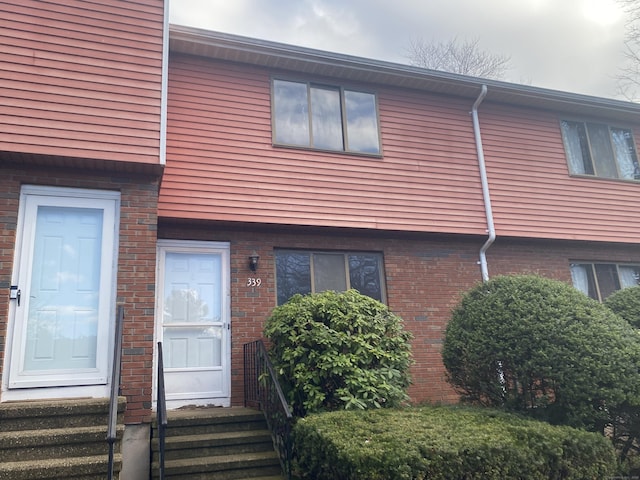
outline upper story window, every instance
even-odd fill
[[[640,180],[640,173],[632,131],[629,129],[614,127],[603,124],[565,120],[561,120],[561,126],[569,169],[572,174],[592,175],[597,177]]]
[[[273,80],[273,113],[274,143],[282,145],[297,146],[319,149],[368,154],[380,154],[380,146],[376,100],[375,94],[336,87],[284,80]]]
[[[326,290],[343,291],[353,288],[363,294],[380,301],[384,301],[384,280],[382,255],[378,253],[356,252],[322,252],[291,250],[275,250],[276,269],[277,299],[279,305],[284,303],[295,294],[301,294],[318,293]]]
[[[607,263],[571,263],[571,269],[572,281],[575,288],[581,291],[590,297],[601,301],[605,300],[608,296],[620,289],[633,286],[640,284],[640,265],[627,265]]]

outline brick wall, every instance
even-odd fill
[[[125,319],[123,339],[122,394],[127,396],[128,403],[125,418],[126,423],[148,422],[151,417],[155,286],[157,215],[157,178],[153,176],[109,172],[79,173],[79,169],[20,168],[3,168],[0,173],[0,289],[6,293],[11,280],[20,189],[22,184],[114,190],[121,192],[121,203],[119,237],[119,261],[117,271],[117,301],[125,306]],[[7,293],[0,296],[0,376],[2,374],[6,337],[9,301]]]
[[[414,334],[413,349],[415,364],[412,369],[413,383],[409,391],[413,401],[454,402],[459,398],[446,382],[441,357],[442,337],[452,309],[462,293],[481,281],[477,255],[485,238],[421,238],[361,235],[347,231],[343,234],[316,232],[235,231],[221,228],[200,226],[196,229],[160,222],[159,238],[194,240],[227,241],[231,244],[232,358],[232,405],[241,405],[243,400],[242,344],[260,338],[265,320],[276,303],[274,248],[287,248],[378,251],[384,253],[387,295],[389,307],[404,319],[406,327]],[[513,273],[535,273],[570,282],[569,259],[626,262],[640,262],[640,248],[631,246],[530,241],[513,241],[498,239],[488,254],[490,275]],[[254,274],[248,269],[248,257],[254,249],[260,255],[259,270]],[[262,287],[246,287],[246,279],[250,276],[261,277]]]

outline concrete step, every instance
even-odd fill
[[[281,475],[281,469],[278,457],[275,451],[192,458],[165,461],[165,478],[170,479],[193,480],[209,480],[213,478],[220,480],[232,480]],[[153,463],[153,478],[158,478],[158,465]]]
[[[273,451],[273,443],[270,433],[266,430],[258,430],[254,431],[240,431],[213,433],[194,435],[171,436],[165,439],[165,460],[199,457],[268,451]],[[158,440],[156,437],[153,441],[153,461],[157,460]]]
[[[108,470],[108,458],[104,455],[90,456],[40,460],[12,461],[0,463],[0,480],[79,480],[105,480]],[[115,466],[116,473],[120,470],[122,455],[118,454],[113,457],[116,461]]]
[[[262,413],[252,409],[244,408],[197,408],[193,409],[183,409],[171,411],[168,416],[167,436],[192,435],[196,434],[217,433],[228,431],[236,431],[259,430],[266,428],[266,423]],[[158,427],[154,421],[153,428]]]
[[[26,458],[34,460],[49,458],[60,458],[68,456],[82,456],[105,455],[109,452],[106,440],[107,427],[90,426],[66,429],[24,430],[17,432],[0,432],[0,462],[24,460]],[[117,432],[118,439],[122,438],[125,426],[119,425]],[[119,452],[119,442],[116,442],[114,451]]]
[[[70,428],[78,426],[95,426],[107,424],[109,405],[108,400],[103,398],[91,399],[40,400],[36,401],[12,402],[0,403],[0,421],[3,431],[32,430],[34,426],[41,429],[58,428]],[[121,418],[126,407],[126,398],[120,397],[118,405],[118,410]],[[119,418],[119,424],[123,419]]]
[[[201,480],[214,478],[222,480],[241,480],[245,479],[282,480],[279,458],[274,449],[272,440],[262,413],[253,409],[234,407],[230,408],[186,408],[169,412],[165,443],[165,477],[169,479],[192,480]],[[158,478],[158,444],[156,423],[154,421],[152,444],[152,466],[153,478]]]
[[[98,399],[63,399],[0,403],[0,480],[47,480],[60,479],[86,480],[105,479],[108,469],[108,444],[106,440],[109,404],[108,398]],[[114,445],[116,478],[121,467],[120,442],[124,431],[123,416],[127,400],[123,397],[118,402],[119,416],[117,433],[118,439]]]

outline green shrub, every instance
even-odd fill
[[[469,401],[521,412],[552,423],[569,425],[602,431],[611,421],[611,411],[621,405],[637,405],[640,400],[640,373],[640,340],[632,327],[601,304],[587,297],[565,283],[535,276],[524,275],[498,277],[469,291],[455,310],[447,329],[443,349],[443,360],[448,371],[450,381]]]
[[[614,443],[620,454],[621,459],[630,463],[640,463],[640,408],[634,404],[625,404],[611,410],[613,419],[611,433]],[[617,291],[608,297],[603,304],[624,319],[637,329],[640,328],[640,286],[636,286]],[[633,473],[640,473],[640,467],[636,466]]]
[[[501,480],[514,478],[523,480],[576,479],[603,479],[614,472],[616,462],[611,443],[600,435],[564,426],[556,426],[493,410],[456,407],[421,407],[417,408],[321,413],[299,420],[294,428],[294,439],[298,455],[298,465],[300,477],[321,480],[381,480],[394,479],[467,480]]]
[[[604,305],[609,308],[636,328],[640,328],[640,286],[635,286],[620,290],[612,294],[605,300]]]
[[[354,290],[341,293],[331,291],[303,296],[297,295],[273,311],[265,326],[265,335],[271,342],[270,356],[280,377],[284,392],[296,416],[303,416],[310,412],[358,408],[362,409],[395,406],[407,399],[406,390],[410,382],[409,369],[411,363],[410,334],[403,329],[402,320],[390,312],[385,305]]]

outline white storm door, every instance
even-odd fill
[[[158,311],[160,316],[158,336],[163,346],[166,397],[168,401],[177,400],[192,400],[223,405],[228,404],[230,388],[230,340],[229,279],[229,244],[206,242],[185,242],[158,241],[160,266],[158,296]]]
[[[115,243],[115,226],[119,201],[119,193],[23,186],[21,201],[21,226],[16,275],[20,298],[14,305],[13,338],[8,388],[58,387],[107,384],[110,337],[113,309]]]

